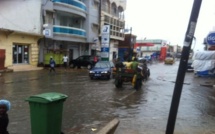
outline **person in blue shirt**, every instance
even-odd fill
[[[51,56],[50,61],[50,74],[52,71],[55,72],[55,66],[56,64],[53,58]]]

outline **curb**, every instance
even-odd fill
[[[200,84],[200,86],[209,87],[213,87],[215,85],[207,84]]]
[[[111,121],[96,134],[114,134],[115,131],[120,121],[116,118]]]
[[[4,73],[13,72],[13,70],[11,69],[2,69],[4,70],[0,70],[0,73]]]

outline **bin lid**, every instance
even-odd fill
[[[65,100],[68,96],[64,94],[53,92],[49,92],[51,93],[46,93],[35,95],[30,96],[28,99],[25,100],[31,102],[48,103],[61,100]]]

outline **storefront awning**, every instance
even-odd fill
[[[141,47],[150,47],[155,45],[152,43],[135,43],[134,48]]]

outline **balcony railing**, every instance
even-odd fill
[[[53,28],[53,33],[62,34],[72,35],[86,37],[86,31],[85,30],[72,27],[60,26],[58,26],[54,25]]]
[[[79,8],[85,11],[86,11],[86,7],[85,4],[79,1],[75,0],[53,0],[53,2],[63,3],[64,4],[68,4]]]

